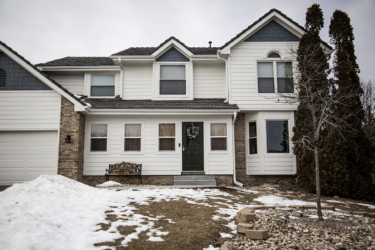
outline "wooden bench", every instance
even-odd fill
[[[122,163],[113,164],[109,164],[109,169],[106,169],[106,175],[105,173],[106,179],[106,181],[109,181],[109,176],[127,175],[131,176],[132,175],[136,175],[140,176],[141,183],[142,185],[142,177],[141,173],[142,169],[142,164],[137,164],[129,162],[120,162]]]

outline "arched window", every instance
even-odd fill
[[[271,52],[268,56],[268,58],[281,58],[279,54],[274,52]]]
[[[0,87],[5,87],[6,85],[6,72],[2,69],[0,69]]]

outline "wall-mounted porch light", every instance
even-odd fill
[[[66,143],[71,143],[71,136],[69,135],[68,134],[65,140]]]

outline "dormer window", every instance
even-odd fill
[[[185,65],[161,65],[160,68],[160,95],[186,95],[186,74]]]
[[[115,94],[115,75],[91,75],[91,96],[109,97],[113,97]]]

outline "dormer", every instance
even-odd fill
[[[154,57],[153,70],[154,100],[193,100],[193,65],[191,61],[191,56],[193,55],[182,43],[171,37],[170,40],[165,42],[166,43],[156,50],[152,55]]]

